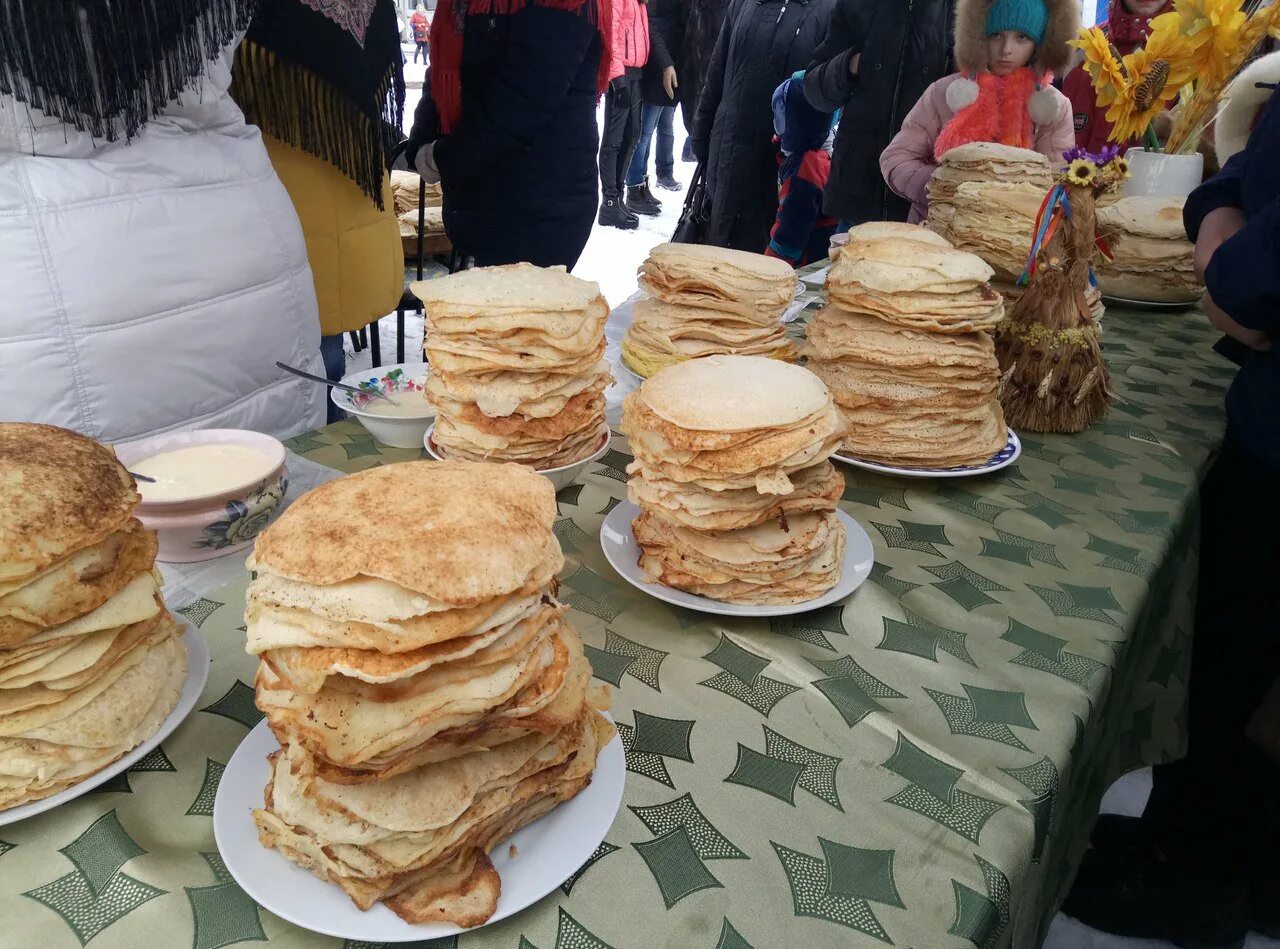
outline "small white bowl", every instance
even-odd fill
[[[411,449],[419,447],[423,443],[424,433],[433,424],[436,412],[435,407],[423,399],[423,414],[406,417],[382,415],[369,412],[364,408],[372,398],[361,401],[360,397],[333,387],[330,394],[333,404],[358,419],[375,440],[390,447]],[[418,399],[430,368],[424,363],[403,363],[388,365],[349,374],[340,380],[343,384],[359,387],[377,384],[384,394],[406,393]],[[392,376],[399,369],[401,376]]]
[[[285,447],[279,440],[259,432],[231,429],[207,429],[159,435],[116,447],[117,458],[127,467],[163,452],[200,445],[219,444],[242,445],[263,452],[274,463],[266,476],[230,483],[217,491],[203,495],[163,500],[143,500],[136,514],[144,527],[156,531],[159,545],[158,560],[169,563],[187,563],[209,560],[239,551],[251,544],[279,510],[288,487]]]
[[[608,451],[611,441],[611,432],[606,425],[602,430],[600,446],[590,455],[579,461],[560,467],[544,469],[534,469],[538,473],[548,478],[557,492],[577,481],[588,465],[602,457]],[[447,459],[441,454],[433,439],[434,422],[424,434],[422,443],[429,455],[440,462]]]

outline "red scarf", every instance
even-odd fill
[[[1122,55],[1126,55],[1145,44],[1150,28],[1150,18],[1129,13],[1125,8],[1123,0],[1112,0],[1108,20],[1105,26],[1106,33]],[[1169,0],[1156,15],[1166,13],[1173,9],[1173,1]]]
[[[953,116],[943,127],[935,143],[934,158],[939,161],[947,151],[958,146],[975,142],[991,142],[1028,149],[1034,149],[1034,129],[1027,102],[1038,89],[1037,75],[1029,68],[1023,67],[1002,78],[986,70],[978,72],[974,79],[979,87],[978,98]]]
[[[608,32],[611,27],[612,8],[610,0],[439,0],[431,25],[429,74],[431,94],[439,117],[441,134],[447,134],[454,129],[462,114],[461,68],[463,52],[465,19],[466,15],[505,16],[516,12],[528,3],[578,13],[586,6],[586,17],[596,25],[603,41],[598,76],[597,90],[601,95],[608,86],[611,48]],[[459,2],[465,3],[464,7],[455,6]]]

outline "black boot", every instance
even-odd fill
[[[617,195],[606,195],[603,200],[598,214],[598,224],[605,226],[612,226],[625,230],[636,229],[638,225],[638,218],[629,212],[619,201]]]
[[[664,210],[661,202],[650,192],[647,176],[639,186],[627,186],[626,207],[635,214],[651,216],[658,216]]]
[[[656,180],[659,187],[665,190],[676,192],[681,191],[683,186],[679,181],[674,178],[671,172],[663,173],[659,172]]]

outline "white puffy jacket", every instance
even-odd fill
[[[41,421],[74,429],[111,444],[177,428],[245,427],[284,438],[324,423],[325,389],[282,374],[273,364],[279,360],[322,374],[317,305],[302,232],[293,205],[273,170],[257,128],[248,125],[228,93],[232,46],[199,81],[149,122],[130,143],[101,141],[8,97],[0,96],[0,420]]]

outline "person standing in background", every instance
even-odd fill
[[[1071,102],[1076,144],[1094,152],[1100,151],[1108,142],[1112,125],[1106,118],[1107,107],[1099,105],[1089,74],[1082,65],[1078,65],[1064,78],[1062,90]],[[1103,29],[1121,55],[1127,55],[1146,43],[1151,19],[1173,9],[1173,0],[1111,0],[1109,17]]]
[[[1081,15],[1080,0],[957,0],[955,60],[961,71],[933,82],[904,119],[902,127],[879,159],[885,180],[894,192],[911,201],[910,223],[923,221],[928,211],[928,185],[944,154],[952,148],[975,142],[991,142],[1038,151],[1055,164],[1075,145],[1069,101],[1051,84],[1052,75],[1071,63],[1069,41],[1078,33]]]
[[[342,17],[318,12],[304,0],[262,0],[235,55],[230,92],[249,120],[261,129],[273,166],[291,196],[305,238],[320,314],[322,351],[327,378],[338,380],[345,374],[344,334],[362,327],[394,310],[404,288],[403,251],[391,198],[387,169],[391,152],[399,138],[404,97],[403,67],[393,0],[374,0],[363,19],[352,12]],[[329,421],[340,419],[340,409],[328,402]]]
[[[778,174],[779,190],[778,210],[765,255],[779,258],[797,267],[828,257],[830,239],[836,229],[836,218],[822,214],[823,193],[830,174],[831,158],[826,149],[834,116],[810,106],[805,96],[803,71],[796,73],[776,89],[772,101],[779,170]]]
[[[599,156],[602,199],[598,220],[601,225],[629,229],[638,228],[638,219],[624,200],[626,179],[634,151],[640,140],[643,111],[641,76],[650,54],[648,11],[645,0],[612,0],[612,64],[606,101]],[[662,208],[652,197],[652,204],[638,201],[640,213],[657,214]]]
[[[572,270],[591,233],[598,202],[596,105],[610,74],[610,3],[606,0],[440,0],[432,22],[428,85],[419,103],[403,159],[429,182],[442,182],[444,227],[457,253],[481,266],[527,261],[539,266],[561,265]]]
[[[824,112],[843,110],[834,146],[831,171],[824,198],[824,212],[840,219],[844,228],[873,220],[906,221],[911,205],[890,189],[879,172],[879,156],[900,129],[904,118],[931,83],[955,70],[952,52],[956,0],[837,0],[826,33],[807,70],[804,89],[810,105]]]
[[[420,54],[424,63],[428,63],[430,58],[429,47],[429,41],[431,21],[428,17],[422,3],[418,3],[409,20],[415,46],[413,63],[418,64]]]
[[[773,144],[771,97],[779,84],[810,61],[825,27],[834,0],[732,0],[708,68],[692,132],[694,153],[705,168],[710,215],[705,243],[759,253],[768,243],[778,204],[777,164]]]
[[[253,4],[240,0],[168,5],[158,21],[149,4],[121,3],[107,12],[83,3],[6,0],[0,33],[0,168],[0,391],[4,419],[66,426],[104,443],[127,442],[153,434],[195,428],[245,428],[287,438],[323,423],[325,390],[278,371],[276,359],[319,373],[320,328],[302,229],[259,135],[227,93],[233,51]]]
[[[680,191],[682,186],[674,177],[674,132],[673,123],[678,90],[678,70],[672,54],[673,40],[677,34],[678,0],[650,0],[648,5],[651,47],[648,61],[644,67],[641,85],[643,108],[640,137],[627,174],[626,206],[632,213],[655,215],[661,213],[662,205],[649,189],[648,169],[650,153],[654,154],[657,186],[667,190]],[[657,140],[656,153],[653,148],[655,133]]]
[[[691,138],[698,106],[705,79],[723,23],[729,7],[729,0],[678,0],[678,44],[681,49],[678,93],[684,125],[690,137],[686,139],[683,160],[694,161]]]

